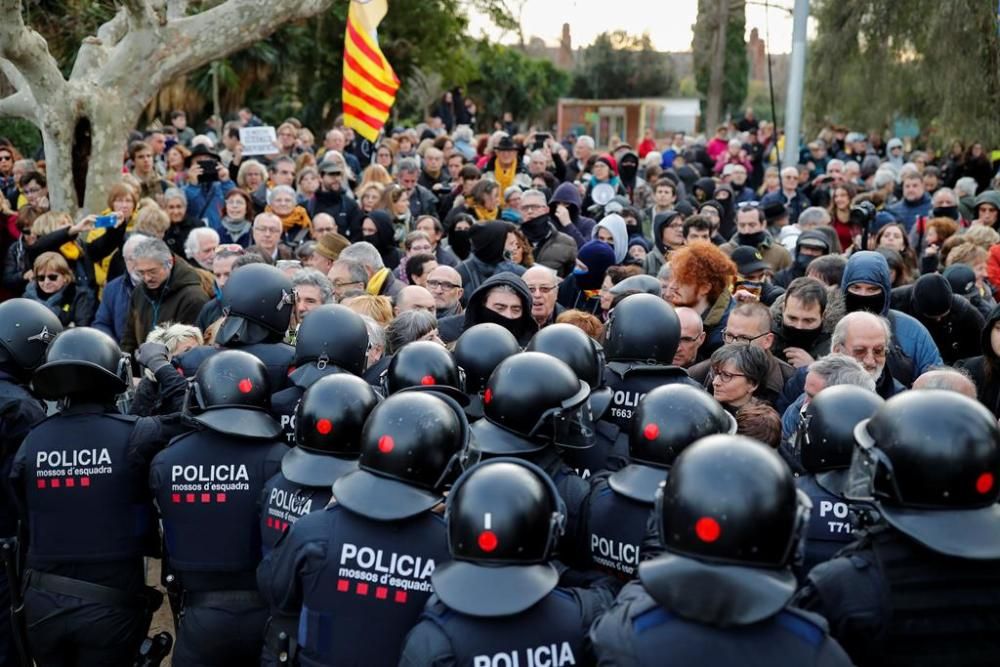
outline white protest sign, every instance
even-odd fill
[[[276,134],[274,126],[259,126],[257,127],[245,127],[239,129],[240,141],[243,146],[243,156],[267,155],[277,153],[278,149],[276,145]]]

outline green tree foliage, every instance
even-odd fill
[[[592,44],[584,49],[579,63],[573,74],[572,93],[575,97],[594,99],[611,99],[641,97],[658,97],[673,94],[676,89],[676,79],[668,56],[655,50],[648,34],[634,36],[622,31],[600,34]]]
[[[475,67],[476,75],[468,81],[468,94],[480,103],[479,116],[485,120],[500,118],[505,111],[510,111],[517,119],[538,119],[545,111],[554,107],[559,97],[569,91],[570,75],[558,69],[550,61],[528,57],[515,48],[480,40],[471,48],[470,55]]]
[[[978,0],[952,0],[944,3],[930,0],[819,0],[813,4],[813,15],[817,21],[817,38],[810,44],[806,95],[807,119],[815,127],[829,120],[868,130],[886,130],[897,117],[914,117],[930,140],[940,145],[955,139],[1000,145],[1000,45],[995,3]]]
[[[728,115],[736,116],[744,105],[748,92],[749,65],[745,37],[746,24],[745,15],[746,0],[698,0],[698,13],[693,32],[692,46],[696,85],[702,100],[702,110],[704,114],[709,93],[713,52],[718,25],[719,3],[728,3],[722,94],[720,107],[723,118]]]

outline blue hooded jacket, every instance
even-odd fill
[[[858,283],[867,283],[880,286],[885,297],[881,316],[888,318],[892,326],[893,345],[912,361],[914,368],[914,379],[933,366],[944,365],[941,356],[932,338],[927,330],[918,320],[902,312],[890,309],[891,292],[890,273],[887,262],[881,254],[871,251],[862,251],[852,254],[845,268],[840,291],[846,295],[849,286]]]

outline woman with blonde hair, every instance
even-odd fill
[[[74,275],[62,254],[55,252],[44,252],[35,259],[32,270],[33,276],[25,291],[24,297],[43,304],[58,316],[64,326],[87,326],[92,322],[97,309],[97,301],[92,291],[83,286],[77,286]]]
[[[388,325],[393,318],[393,312],[391,302],[388,297],[375,295],[366,294],[347,298],[340,302],[342,305],[361,315],[370,317],[380,325],[384,327]]]
[[[380,164],[372,164],[363,170],[361,176],[361,180],[357,189],[363,188],[370,183],[374,182],[379,184],[384,187],[394,182],[394,181],[388,170]]]
[[[129,411],[131,415],[148,416],[177,412],[182,409],[187,385],[183,377],[167,363],[154,372],[149,369],[145,369],[136,389]],[[146,336],[146,343],[162,344],[166,349],[167,361],[205,343],[202,333],[196,326],[163,322],[156,327]]]
[[[236,183],[239,188],[248,194],[251,195],[267,182],[268,175],[266,169],[260,162],[250,159],[242,162],[237,173]]]
[[[356,192],[357,194],[359,206],[364,214],[369,213],[379,208],[384,194],[385,188],[381,183],[375,182],[371,182],[367,184],[359,187]]]

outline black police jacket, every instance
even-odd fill
[[[788,607],[767,619],[750,625],[714,626],[686,619],[659,604],[646,591],[639,581],[628,584],[622,590],[611,610],[600,618],[591,629],[590,635],[599,664],[622,666],[697,665],[711,665],[715,667],[769,667],[780,665],[838,667],[852,665],[850,660],[839,645],[828,635],[825,621],[819,616]]]
[[[587,630],[600,613],[610,605],[613,596],[605,590],[571,589],[556,588],[532,607],[518,614],[489,618],[469,616],[450,609],[435,596],[430,599],[419,621],[406,638],[399,664],[403,666],[422,667],[428,665],[549,665],[553,667],[590,664],[593,660]]]
[[[611,474],[606,472],[590,478],[591,489],[587,499],[582,520],[582,535],[587,544],[581,546],[589,556],[591,567],[622,580],[634,579],[640,560],[640,549],[654,505],[626,497],[616,492],[609,486],[608,479]],[[666,470],[662,477],[666,480]]]
[[[827,619],[833,634],[859,667],[870,665],[991,665],[997,663],[997,639],[1000,633],[1000,561],[976,561],[944,556],[923,547],[892,528],[884,525],[861,533],[859,540],[835,558],[814,568],[793,602],[802,608],[819,613]]]
[[[249,353],[261,360],[267,369],[271,392],[276,392],[286,387],[288,383],[288,374],[293,362],[295,351],[294,347],[283,343],[258,343],[249,345],[227,348],[212,346],[199,346],[177,357],[173,361],[174,366],[178,368],[184,376],[190,378],[194,377],[201,363],[211,356],[225,349],[235,349]]]
[[[669,365],[653,365],[636,362],[611,362],[607,364],[607,384],[614,391],[611,404],[601,421],[607,422],[617,426],[620,431],[628,433],[634,411],[645,394],[657,387],[677,383],[686,384],[703,389],[700,385],[689,377],[686,371],[680,367]]]
[[[405,635],[415,623],[432,591],[430,578],[436,565],[450,559],[443,518],[432,511],[401,521],[380,522],[358,515],[335,503],[321,511],[300,518],[274,550],[263,559],[256,573],[260,594],[274,610],[287,614],[301,610],[299,629],[299,662],[304,667],[335,664],[368,665],[396,664]]]
[[[306,486],[288,480],[283,473],[279,472],[265,484],[261,500],[260,526],[262,547],[265,555],[273,549],[281,538],[298,519],[310,513],[323,510],[332,498],[332,489],[330,485],[320,487]]]
[[[259,526],[259,503],[264,486],[280,469],[280,461],[288,447],[276,440],[252,439],[201,429],[176,439],[152,461],[149,480],[163,523],[164,542],[170,570],[177,575],[182,588],[186,590],[252,590],[255,569],[261,557],[261,534]]]
[[[855,526],[857,509],[836,490],[836,485],[832,484],[831,474],[836,476],[843,471],[832,471],[832,473],[806,474],[796,478],[796,485],[811,499],[812,507],[808,527],[802,571],[806,574],[816,565],[832,558],[835,553],[855,539]]]
[[[26,435],[33,426],[45,418],[45,405],[31,394],[26,387],[19,383],[15,378],[0,370],[0,479],[5,480],[10,476],[13,459]],[[15,534],[17,521],[16,505],[10,484],[0,482],[0,536],[11,536]]]

